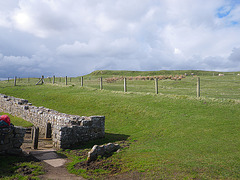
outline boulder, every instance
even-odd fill
[[[102,157],[106,155],[116,151],[120,149],[120,145],[111,143],[106,144],[108,145],[94,145],[92,149],[88,152],[88,156],[87,161],[90,162],[96,160],[98,156],[102,156]]]

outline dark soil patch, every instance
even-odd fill
[[[14,156],[5,155],[3,156],[4,155],[0,156],[0,167],[2,171],[0,175],[0,179],[1,178],[7,177],[11,175],[17,174],[30,177],[35,176],[33,173],[33,172],[35,169],[26,165],[22,165],[22,163],[31,163],[38,162],[40,161],[30,155]]]
[[[99,157],[97,160],[89,162],[87,160],[88,152],[91,150],[89,149],[86,149],[82,150],[75,150],[71,151],[71,154],[73,154],[79,157],[84,161],[75,164],[74,167],[76,169],[80,169],[84,170],[85,174],[89,177],[94,178],[92,179],[99,178],[108,178],[113,177],[121,173],[122,171],[122,163],[120,159],[111,158],[111,157],[113,154],[114,153],[108,154],[107,154],[103,157]],[[117,142],[121,147],[120,151],[130,146],[130,142],[124,141]]]
[[[86,170],[86,171],[89,176],[94,175],[96,175],[100,172],[98,171],[102,172],[99,174],[103,175],[105,174],[112,175],[121,172],[121,163],[117,162],[117,163],[109,158],[105,157],[101,157],[94,161],[89,162],[86,160],[78,163],[74,165],[74,168],[77,169],[82,169]],[[79,151],[75,150],[77,151],[72,152],[76,155],[82,158],[83,159],[87,159],[88,151],[90,150],[85,150]]]
[[[25,165],[26,166],[21,167],[15,171],[15,173],[20,174],[24,176],[31,175],[34,170],[34,168],[31,168]]]
[[[95,173],[100,171],[102,175],[104,174],[113,175],[118,173],[121,172],[121,165],[118,161],[118,163],[111,161],[113,160],[107,159],[96,159],[98,160],[89,162],[85,161],[75,164],[74,168],[75,167],[77,169],[83,169],[87,170],[87,174],[92,175],[90,174],[95,174]],[[103,171],[100,170],[105,170]]]

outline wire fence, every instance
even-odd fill
[[[189,96],[197,96],[210,98],[227,99],[240,99],[240,75],[231,74],[233,75],[221,76],[199,76],[184,76],[179,79],[169,78],[165,78],[167,79],[152,76],[148,76],[149,78],[138,79],[134,77],[126,77],[120,76],[115,79],[112,76],[113,81],[109,81],[109,77],[86,76],[82,77],[51,77],[43,78],[45,77],[37,78],[7,78],[9,80],[1,81],[1,85],[13,86],[28,85],[34,85],[38,84],[66,86],[87,87],[103,90],[117,91],[132,92],[151,93],[160,94],[167,94]]]

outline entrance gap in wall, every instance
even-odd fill
[[[53,144],[51,136],[51,123],[49,123],[47,124],[46,133],[44,134],[39,134],[38,145],[38,150],[51,149],[53,148]],[[24,137],[24,141],[21,147],[23,151],[28,152],[32,151],[33,149],[33,129],[35,128],[31,127],[33,128],[27,128],[26,133]]]

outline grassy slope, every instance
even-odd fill
[[[233,99],[240,99],[240,93],[239,88],[240,88],[239,84],[240,78],[239,76],[233,76],[229,75],[229,76],[220,77],[216,76],[214,77],[206,76],[200,77],[201,81],[201,96],[204,97],[222,99],[222,98]],[[183,95],[196,97],[196,86],[197,82],[196,77],[186,77],[180,81],[166,80],[158,80],[159,93],[166,95],[170,94],[175,95]],[[127,80],[127,92],[134,92],[155,93],[155,88],[154,81],[149,80],[143,81],[136,81]],[[123,81],[117,81],[113,83],[109,83],[103,82],[103,88],[107,90],[123,91]],[[99,80],[89,80],[85,79],[85,86],[87,86],[99,89]]]
[[[15,126],[30,127],[32,126],[32,123],[29,122],[24,120],[21,118],[14,116],[11,115],[7,113],[1,112],[0,111],[0,115],[8,115],[10,118],[11,123]]]
[[[193,73],[196,75],[212,76],[213,74],[217,75],[220,73],[222,73],[226,75],[233,74],[237,74],[240,72],[225,72],[211,71],[193,70],[169,70],[151,71],[133,71],[115,70],[99,70],[93,72],[86,76],[140,76],[138,75],[145,76],[163,75],[184,75],[186,72],[189,76],[192,72]]]
[[[101,91],[89,88],[81,88],[77,86],[66,86],[68,87],[44,85],[42,86],[21,86],[0,88],[0,92],[17,97],[26,98],[35,105],[40,106],[45,106],[65,113],[83,115],[106,115],[106,138],[104,142],[115,141],[126,138],[132,142],[131,147],[122,153],[115,155],[115,157],[120,157],[124,162],[126,169],[136,169],[140,172],[144,172],[152,177],[163,178],[222,178],[240,178],[239,173],[240,163],[239,118],[239,104],[228,103],[219,101],[189,99],[184,97],[172,98],[152,94],[148,95],[144,93],[140,94],[130,93],[126,94],[119,92]],[[102,140],[97,143],[103,143]]]

